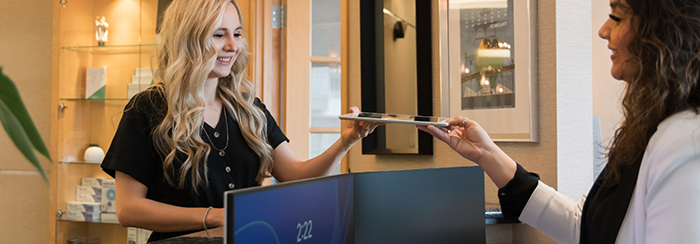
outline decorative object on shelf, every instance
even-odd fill
[[[144,90],[151,85],[154,84],[154,81],[150,68],[136,68],[134,72],[134,76],[131,77],[131,82],[132,83],[128,84],[127,97],[130,98],[139,92]]]
[[[108,40],[108,32],[107,27],[108,29],[109,25],[106,21],[106,20],[105,16],[97,16],[94,24],[97,28],[96,33],[96,39],[98,42],[98,46],[105,46],[105,42],[109,41]]]
[[[48,178],[38,157],[34,151],[35,150],[44,156],[52,163],[51,157],[49,152],[22,100],[19,92],[13,81],[3,74],[1,67],[0,69],[0,121],[9,137],[15,145],[24,156],[37,170],[42,176],[47,185],[49,184]]]
[[[87,67],[86,76],[86,93],[85,97],[88,99],[105,99],[106,72],[106,67]]]
[[[86,150],[84,155],[84,159],[86,162],[97,163],[101,163],[104,158],[105,154],[103,150],[97,145],[99,144],[90,144],[90,145]]]

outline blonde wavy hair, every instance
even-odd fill
[[[165,179],[170,185],[184,189],[188,173],[191,177],[192,188],[198,192],[198,188],[208,183],[208,168],[206,163],[212,147],[200,137],[204,120],[204,101],[203,84],[216,64],[217,52],[212,42],[213,33],[221,25],[226,5],[232,2],[238,13],[241,26],[243,22],[238,5],[233,0],[177,0],[172,2],[165,12],[160,32],[161,42],[157,45],[156,54],[158,71],[157,85],[152,88],[164,93],[167,103],[167,112],[163,121],[153,131],[154,144],[161,158]],[[253,84],[243,75],[249,60],[247,40],[243,39],[243,44],[228,76],[219,78],[216,94],[221,100],[224,108],[238,123],[246,142],[260,158],[260,166],[255,180],[259,183],[271,174],[273,164],[271,155],[272,149],[267,142],[267,120],[263,111],[254,105],[255,91]]]

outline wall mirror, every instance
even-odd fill
[[[363,111],[402,114],[433,116],[432,105],[432,66],[431,1],[411,0],[360,0],[361,48],[361,101]],[[433,155],[432,136],[419,130],[413,125],[388,124],[377,128],[374,133],[362,140],[363,154],[412,154]]]

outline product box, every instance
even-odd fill
[[[138,242],[138,228],[130,227],[128,227],[127,230],[127,243],[130,244],[137,244]]]
[[[138,231],[138,238],[139,244],[145,244],[147,243],[150,236],[152,232],[152,231],[144,229],[139,228]]]
[[[115,194],[116,196],[115,187],[115,183],[114,179],[103,179],[102,188],[102,199],[101,197],[102,205],[102,210],[100,210],[104,213],[112,213],[116,214],[116,199]]]
[[[67,220],[79,221],[90,222],[99,222],[100,220],[100,215],[98,211],[98,213],[88,212],[70,211],[66,211],[65,214]]]
[[[104,222],[109,222],[118,223],[118,220],[116,212],[114,213],[108,213],[102,212],[101,215],[101,221]]]
[[[130,98],[139,92],[144,90],[151,85],[154,84],[154,78],[149,68],[135,68],[134,74],[131,78],[131,82],[128,86],[127,93],[127,97]]]
[[[98,216],[101,211],[101,208],[102,204],[100,203],[96,203],[76,202],[68,202],[67,205],[67,211],[80,212],[87,212],[96,213]]]
[[[139,228],[129,227],[127,230],[127,243],[130,244],[146,244],[152,232],[152,231],[144,229]]]
[[[112,183],[112,187],[114,184],[114,179],[110,178],[89,177],[82,177],[81,182],[81,186],[101,187],[103,187],[103,182],[106,181],[111,181]]]
[[[98,203],[102,203],[102,187],[81,186],[77,186],[77,190],[76,199],[77,202]]]
[[[85,90],[86,88],[86,93],[85,97],[88,99],[105,99],[106,71],[106,67],[87,67],[86,78],[86,83]]]

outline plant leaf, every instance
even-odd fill
[[[24,156],[26,157],[39,172],[42,176],[47,184],[49,184],[49,180],[43,168],[39,159],[34,151],[34,147],[23,127],[18,119],[14,115],[5,103],[0,98],[0,121],[11,139]]]
[[[39,133],[28,111],[21,98],[19,91],[13,82],[3,73],[0,67],[0,101],[4,102],[9,111],[19,122],[20,127],[23,128],[22,130],[26,135],[31,143],[32,147],[47,158],[53,164],[49,151]]]

